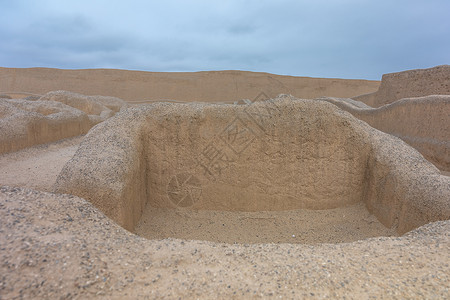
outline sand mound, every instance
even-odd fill
[[[246,105],[175,104],[161,103],[130,109],[99,125],[87,135],[75,155],[62,170],[55,187],[56,192],[73,194],[89,200],[126,229],[132,230],[139,220],[146,204],[154,207],[203,210],[248,211],[263,211],[302,209],[331,209],[364,202],[370,211],[387,227],[402,233],[432,221],[449,219],[450,215],[450,181],[416,151],[395,137],[379,132],[329,103],[310,100],[299,100],[287,95],[274,100]]]
[[[380,87],[376,92],[353,97],[353,99],[363,102],[373,107],[379,107],[393,102],[397,100],[405,98],[418,97],[432,95],[450,95],[450,65],[443,65],[427,69],[410,70],[401,72],[386,74],[383,75]]]
[[[366,122],[373,127],[385,132],[399,137],[410,145],[417,149],[423,156],[442,170],[446,171],[450,171],[450,95],[432,95],[430,96],[402,99],[379,108],[361,107],[356,107],[349,99],[335,98],[321,98],[317,99],[332,103],[341,108],[349,112],[356,117]]]

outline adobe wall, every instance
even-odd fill
[[[379,88],[376,92],[353,97],[353,99],[363,102],[372,107],[378,107],[395,102],[395,101],[403,98],[418,97],[432,95],[450,95],[450,65],[442,65],[431,68],[412,70],[394,73],[384,74]]]
[[[332,103],[349,112],[359,119],[363,120],[373,127],[390,134],[397,136],[418,150],[424,157],[430,161],[443,171],[450,171],[450,95],[435,95],[422,97],[402,99],[379,108],[365,107],[367,108],[357,107],[347,101],[349,99],[327,98],[321,98],[317,99]]]
[[[126,229],[133,230],[146,204],[177,209],[203,209],[253,211],[257,210],[324,209],[344,206],[363,201],[382,223],[402,233],[432,221],[449,219],[450,215],[450,180],[444,176],[415,150],[396,138],[376,130],[329,103],[296,99],[289,96],[283,96],[274,100],[246,105],[220,105],[160,103],[127,110],[99,125],[88,134],[72,160],[67,163],[58,177],[55,187],[56,192],[73,194],[87,199]]]

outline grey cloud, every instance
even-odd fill
[[[55,16],[39,18],[29,23],[28,30],[31,32],[39,34],[45,34],[68,35],[77,35],[83,33],[88,32],[93,30],[93,26],[89,20],[85,16],[78,14],[73,15]]]
[[[239,35],[244,34],[249,34],[253,33],[256,29],[254,26],[247,24],[235,24],[228,28],[228,32],[231,34],[235,34]]]

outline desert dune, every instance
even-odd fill
[[[117,97],[131,103],[145,103],[149,101],[164,100],[214,102],[223,102],[232,103],[240,99],[263,100],[275,97],[279,94],[291,94],[299,98],[314,98],[322,96],[343,97],[352,97],[377,91],[380,81],[317,78],[286,76],[264,73],[241,71],[214,71],[186,73],[166,72],[149,72],[107,69],[75,70],[68,70],[41,68],[0,68],[0,94],[17,95],[22,96],[24,92],[42,95],[51,91],[62,90],[89,95],[100,95]]]
[[[396,76],[384,76],[381,85],[377,81],[301,78],[260,73],[232,71],[186,73],[154,73],[114,70],[0,69],[0,122],[2,133],[0,163],[0,272],[0,298],[90,298],[111,299],[162,298],[356,298],[448,298],[450,286],[450,177],[444,175],[448,160],[448,92],[432,88],[423,95],[406,83],[407,74],[417,83],[438,80],[441,87],[448,83],[446,65],[436,69],[413,71]],[[381,90],[396,94],[403,89],[396,101]],[[374,92],[371,96],[354,97]]]

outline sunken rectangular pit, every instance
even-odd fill
[[[449,218],[448,196],[450,192],[447,180],[416,151],[398,139],[378,131],[329,103],[296,99],[290,96],[281,96],[277,99],[246,105],[176,104],[160,103],[129,109],[94,128],[87,136],[72,160],[63,168],[55,186],[56,191],[77,195],[86,198],[126,229],[152,239],[166,238],[201,239],[220,242],[256,243],[281,242],[301,243],[346,242],[377,236],[389,236],[403,233],[432,221]]]

